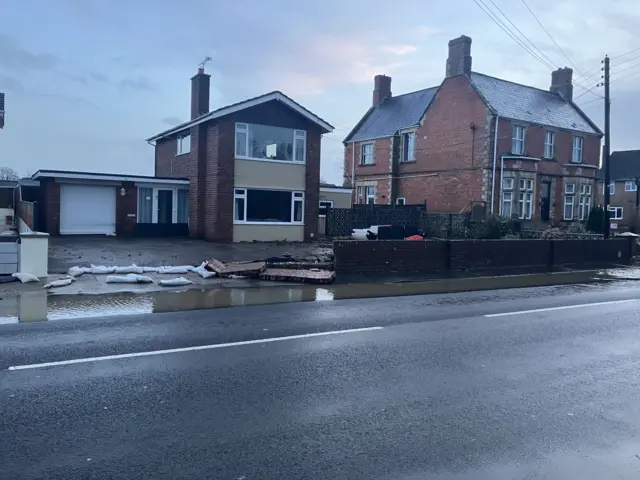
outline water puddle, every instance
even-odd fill
[[[523,276],[450,279],[426,282],[414,281],[379,283],[359,283],[324,285],[304,285],[230,288],[173,290],[98,294],[48,294],[44,291],[25,292],[18,296],[0,301],[0,324],[95,317],[143,314],[298,302],[317,302],[345,299],[370,298],[486,290],[499,288],[531,286],[531,280],[526,284],[519,284]],[[540,286],[573,283],[590,283],[601,280],[591,271],[566,273],[571,276],[561,279],[541,274],[547,282],[539,281]]]

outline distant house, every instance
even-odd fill
[[[471,71],[471,38],[462,36],[450,41],[445,78],[440,85],[397,96],[392,96],[390,76],[380,75],[375,76],[372,105],[345,139],[344,185],[354,188],[354,203],[426,203],[430,211],[455,213],[470,210],[473,205],[483,202],[490,213],[543,223],[557,223],[585,220],[593,203],[595,180],[599,162],[601,131],[573,102],[572,70],[565,67],[552,72],[549,92]]]
[[[278,90],[209,112],[210,76],[201,68],[191,80],[191,120],[147,139],[155,148],[155,176],[185,178],[189,181],[188,222],[189,236],[215,241],[269,241],[278,240],[301,241],[314,237],[318,231],[321,136],[334,130],[331,125]]]
[[[614,229],[625,230],[631,229],[634,225],[639,212],[640,193],[637,188],[640,183],[640,150],[614,151],[610,157],[610,215],[611,225]],[[598,175],[597,204],[604,205],[604,169],[600,169]]]
[[[326,208],[351,208],[352,189],[348,187],[345,187],[333,184],[321,183],[320,186],[320,198],[319,203],[320,211],[320,215],[326,214]]]

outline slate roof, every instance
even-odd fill
[[[469,81],[491,109],[501,117],[591,134],[602,134],[599,128],[573,103],[565,101],[559,94],[529,86],[519,84],[478,73],[472,71]],[[393,136],[399,130],[417,125],[421,117],[432,101],[439,87],[433,87],[387,99],[379,105],[370,109],[343,142],[362,141]]]
[[[634,179],[640,175],[640,150],[630,150],[626,151],[620,151],[612,152],[610,158],[610,177],[612,182],[617,181]],[[598,177],[602,182],[604,179],[604,169],[601,168],[598,173]]]
[[[599,134],[603,133],[578,108],[575,104],[566,101],[558,94],[548,91],[515,83],[478,73],[472,72],[470,79],[472,84],[487,103],[499,116],[512,119],[591,134]]]
[[[433,99],[439,87],[432,87],[426,89],[388,98],[376,107],[371,108],[360,122],[345,139],[344,142],[356,141],[357,142],[393,136],[399,130],[417,125],[420,119]]]

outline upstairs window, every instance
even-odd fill
[[[583,163],[583,148],[584,138],[580,136],[573,136],[572,153],[572,163]]]
[[[177,148],[176,155],[180,155],[190,153],[191,141],[191,137],[190,133],[185,135],[179,136],[177,138]]]
[[[609,188],[609,193],[610,195],[614,195],[615,193],[615,182],[611,182]],[[606,188],[605,190],[605,186],[603,183],[603,195],[604,195]]]
[[[520,155],[524,155],[525,133],[525,127],[518,125],[514,125],[512,129],[512,146],[511,150],[513,154]]]
[[[265,125],[242,123],[236,123],[235,140],[235,158],[245,159],[304,163],[306,159],[306,131]]]
[[[410,132],[402,134],[402,158],[401,156],[403,162],[411,162],[415,161],[415,140],[416,136],[415,132]]]
[[[361,165],[374,165],[374,144],[365,144],[361,146]]]
[[[555,154],[555,132],[551,131],[545,131],[544,152],[544,158],[550,159],[554,158]]]
[[[634,192],[637,190],[637,186],[635,182],[633,181],[625,181],[625,191],[628,192]]]

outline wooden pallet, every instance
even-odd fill
[[[265,270],[266,266],[265,262],[230,263],[226,263],[213,259],[206,264],[206,269],[217,273],[219,277],[241,276],[245,277],[254,278],[258,277]]]
[[[268,268],[260,273],[260,278],[264,280],[281,281],[286,281],[302,283],[321,284],[328,284],[333,282],[336,276],[334,271],[314,269],[315,270],[302,269],[272,268]]]

